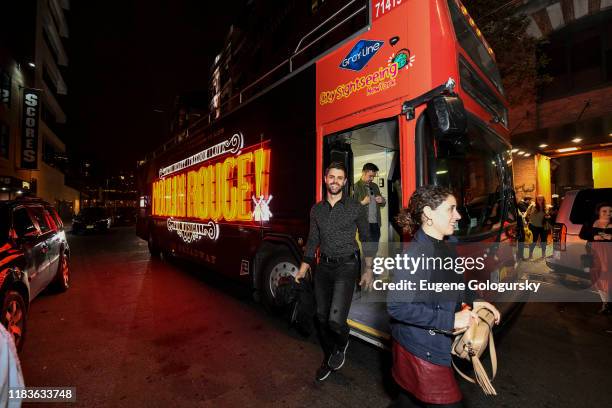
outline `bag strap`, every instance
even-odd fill
[[[495,378],[497,371],[497,356],[492,331],[489,332],[489,349],[491,362],[492,374],[491,378],[489,380],[488,374],[477,357],[473,355],[472,361],[474,368],[476,379],[472,378],[461,371],[452,359],[452,365],[461,377],[470,382],[479,384],[487,395],[497,395],[496,392],[491,383]],[[456,337],[453,347],[454,348],[455,344],[461,339]]]

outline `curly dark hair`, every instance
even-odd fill
[[[399,214],[396,218],[397,224],[411,235],[414,235],[422,223],[423,210],[427,206],[434,210],[449,197],[448,196],[453,194],[449,188],[435,185],[428,185],[420,187],[415,190],[411,197],[407,208],[401,210]]]
[[[598,218],[599,217],[599,213],[602,207],[612,207],[612,203],[606,202],[601,202],[597,204],[595,208],[595,214]]]

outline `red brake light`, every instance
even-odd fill
[[[565,224],[558,223],[553,226],[553,241],[554,249],[559,250],[566,250],[567,228]]]

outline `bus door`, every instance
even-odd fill
[[[323,140],[323,170],[333,161],[343,162],[348,171],[348,180],[344,193],[354,197],[354,186],[361,179],[363,164],[372,163],[380,169],[373,181],[378,187],[386,203],[381,209],[381,234],[377,256],[388,256],[392,246],[401,244],[402,232],[395,219],[401,209],[402,197],[400,166],[400,149],[398,117],[388,119],[349,129],[325,136]],[[383,346],[381,340],[388,340],[389,326],[385,303],[374,297],[372,293],[361,292],[357,285],[348,320],[353,335],[375,344]]]

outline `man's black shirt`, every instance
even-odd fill
[[[303,261],[314,267],[315,263],[315,251],[319,246],[321,254],[330,257],[343,257],[355,253],[359,248],[355,238],[358,229],[365,256],[369,257],[373,256],[369,243],[369,227],[367,215],[367,206],[361,205],[358,201],[343,194],[342,198],[332,207],[326,199],[319,202],[312,207],[310,215],[310,230]]]

